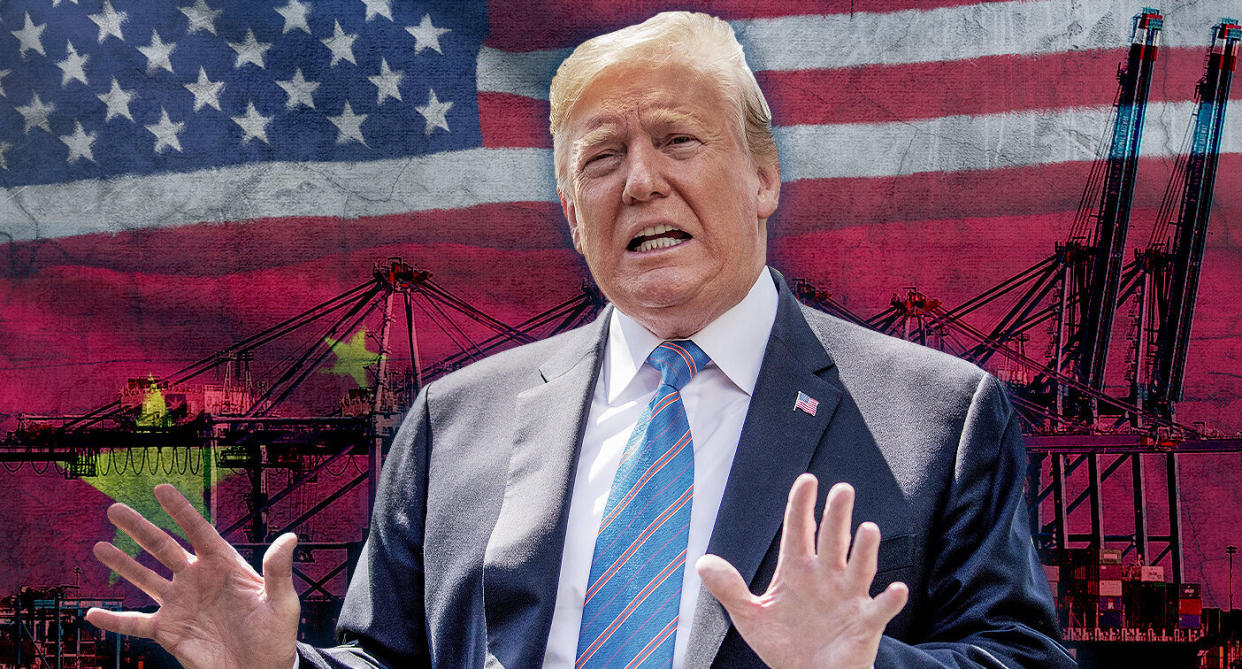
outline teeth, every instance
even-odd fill
[[[666,224],[659,224],[661,225],[649,226],[639,232],[638,236],[652,236],[675,230],[673,226]]]
[[[659,238],[647,240],[640,244],[636,249],[637,252],[644,252],[656,249],[670,247],[678,245],[687,240],[682,239],[678,239],[663,237],[665,238]],[[673,229],[668,226],[663,226],[667,229]],[[658,232],[653,234],[659,234]]]

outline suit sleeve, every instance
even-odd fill
[[[298,643],[298,653],[303,665],[324,669],[387,667],[429,667],[430,663],[424,604],[424,573],[423,548],[427,482],[427,464],[431,438],[427,391],[425,386],[404,421],[384,462],[368,535],[349,585],[337,626],[338,647],[324,649]]]
[[[1058,629],[1050,591],[1031,542],[1023,493],[1026,461],[1018,420],[998,380],[986,374],[978,385],[963,426],[953,476],[933,540],[939,542],[939,552],[932,555],[924,622],[916,623],[923,632],[913,645],[886,636],[881,639],[875,669],[906,667],[1008,667],[1075,667],[1075,662],[1057,641]]]

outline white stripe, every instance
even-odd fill
[[[1132,36],[1134,18],[1142,4],[1133,0],[1039,0],[989,3],[924,10],[911,10],[888,13],[863,13],[737,21],[732,24],[747,52],[749,62],[755,70],[795,70],[965,60],[988,56],[1011,55],[1029,56],[1070,51],[1127,48]],[[1211,42],[1211,27],[1221,19],[1221,13],[1238,9],[1237,3],[1190,0],[1166,9],[1160,38],[1162,47],[1208,47]]]
[[[286,216],[333,216],[350,218],[507,202],[556,202],[550,149],[475,149],[425,157],[364,163],[274,163],[226,168],[181,175],[167,175],[20,187],[0,192],[0,231],[22,240],[144,228]],[[954,116],[911,122],[793,126],[777,128],[783,180],[902,176],[923,172],[977,170],[1093,160],[1112,122],[1108,107],[1014,112],[975,116]],[[1144,157],[1166,157],[1178,154],[1195,105],[1191,102],[1149,104],[1142,147]],[[1221,153],[1242,153],[1242,134],[1227,123]]]
[[[871,124],[807,125],[782,127],[775,129],[781,157],[782,180],[898,176],[925,172],[983,170],[1094,159],[1112,124],[1111,108],[1080,108],[1074,109],[1038,110],[974,116],[951,116],[917,121]],[[1147,108],[1141,154],[1146,157],[1168,157],[1178,155],[1196,104],[1190,102],[1152,103]],[[1222,141],[1221,153],[1242,153],[1242,135],[1227,123]]]
[[[732,22],[752,69],[783,71],[966,60],[983,57],[1008,55],[1027,56],[1075,51],[1126,48],[1130,43],[1135,15],[1141,7],[1135,0],[1039,0],[986,3],[926,10],[805,16],[743,20]],[[571,49],[510,53],[484,47],[478,56],[478,86],[480,91],[510,93],[546,101],[552,74]],[[1207,48],[1211,42],[1210,27],[1219,21],[1222,12],[1242,13],[1237,4],[1189,0],[1167,9],[1161,36],[1162,46]]]
[[[190,173],[123,177],[100,181],[86,180],[63,184],[25,186],[0,190],[0,242],[6,234],[17,240],[118,232],[128,229],[170,227],[203,222],[219,222],[290,216],[333,216],[347,218],[468,207],[487,203],[556,200],[550,151],[541,149],[475,149],[410,158],[359,163],[303,163],[289,162],[250,164]]]
[[[482,46],[477,57],[477,87],[480,92],[509,93],[547,101],[549,86],[559,64],[571,53],[572,49],[564,49],[524,52],[506,52]]]

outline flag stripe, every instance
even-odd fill
[[[844,69],[759,72],[758,80],[772,108],[773,119],[780,125],[867,123],[927,119],[941,116],[991,114],[1024,110],[1112,106],[1117,93],[1117,67],[1126,60],[1126,49],[1079,51],[1033,56],[991,56],[968,61],[953,61],[892,66],[875,65]],[[1148,97],[1151,103],[1191,101],[1203,72],[1204,48],[1161,49],[1156,79]],[[1242,87],[1231,88],[1231,99],[1242,99]]]
[[[549,131],[549,121],[550,105],[547,101],[509,93],[493,93],[481,92],[478,96],[480,115],[480,127],[483,146],[490,148],[518,147],[531,148],[552,148],[552,140]]]
[[[1138,6],[1125,0],[1083,3],[1076,0],[1038,0],[1033,2],[1009,1],[901,11],[841,13],[822,15],[787,15],[731,21],[755,71],[789,71],[883,65],[961,61],[994,56],[1034,56],[1059,53],[1117,49],[1128,44]],[[479,91],[512,93],[545,100],[552,73],[579,39],[561,40],[558,35],[533,26],[526,29],[510,25],[502,32],[493,31],[479,52],[478,81]],[[1225,7],[1201,1],[1168,9],[1160,38],[1162,46],[1204,49],[1210,41],[1210,27],[1218,22]],[[492,16],[493,25],[499,19],[521,21],[513,13],[541,17],[524,9]],[[600,25],[614,21],[574,22],[596,34]],[[638,21],[651,13],[641,12]]]
[[[781,154],[783,180],[905,175],[925,172],[997,169],[1030,165],[1094,160],[1111,125],[1112,108],[1073,108],[1052,110],[1030,110],[987,115],[958,115],[894,123],[811,125],[776,128]],[[1191,102],[1154,103],[1148,106],[1141,156],[1149,157],[1178,155],[1195,107]],[[1227,125],[1223,134],[1221,153],[1242,152],[1242,134]]]
[[[537,0],[533,2],[513,3],[499,2],[492,5],[489,12],[490,33],[486,42],[489,46],[516,51],[532,50],[532,42],[541,42],[546,45],[571,46],[605,31],[641,21],[660,11],[686,9],[686,3],[667,0],[640,0],[635,2],[617,3],[604,0]],[[739,19],[749,17],[778,17],[817,13],[849,15],[853,9],[871,12],[889,12],[914,9],[918,10],[960,5],[962,0],[718,0],[701,10],[726,19]],[[573,17],[572,21],[547,21],[548,17]]]
[[[902,64],[965,60],[998,55],[1033,55],[1097,49],[1113,49],[1130,43],[1134,17],[1142,6],[1128,0],[1082,2],[1078,0],[1009,1],[906,11],[765,18],[732,22],[747,52],[748,61],[755,70],[790,70],[835,68],[882,64]],[[1226,8],[1217,3],[1197,2],[1167,8],[1160,40],[1162,47],[1206,47],[1210,40],[1210,27],[1218,22]]]
[[[6,189],[0,199],[0,220],[11,222],[7,232],[16,239],[48,238],[113,231],[119,227],[138,228],[175,226],[205,221],[232,221],[273,217],[334,215],[343,218],[470,207],[482,204],[522,201],[556,201],[549,150],[520,149],[473,149],[397,159],[366,162],[255,163],[180,174],[120,177],[106,180],[84,180],[60,184],[44,184]]]
[[[852,68],[759,71],[757,76],[778,125],[828,124],[926,119],[945,115],[988,114],[1035,109],[1077,107],[1107,107],[1113,104],[1117,90],[1116,71],[1126,57],[1125,48],[1020,56],[988,56],[969,61],[945,61],[899,65],[869,65]],[[531,80],[528,86],[492,86],[508,90],[481,90],[478,98],[484,147],[551,147],[548,125],[549,106],[546,96],[548,81]],[[1181,102],[1193,99],[1196,84],[1203,74],[1203,47],[1163,48],[1156,83],[1150,93],[1150,102]],[[529,54],[498,54],[490,69],[499,72],[523,71]],[[1231,99],[1242,99],[1242,87],[1231,88]],[[487,83],[482,79],[485,68],[480,66],[481,88]]]

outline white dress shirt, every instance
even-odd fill
[[[701,582],[694,565],[706,551],[777,310],[778,293],[769,273],[765,268],[745,298],[690,339],[712,359],[681,391],[694,445],[694,491],[672,668],[676,669],[683,665]],[[622,451],[640,416],[657,391],[662,376],[645,360],[662,340],[629,317],[613,309],[601,372],[594,392],[577,467],[570,505],[555,607],[543,665],[544,669],[565,669],[574,667],[582,613],[597,532]]]

